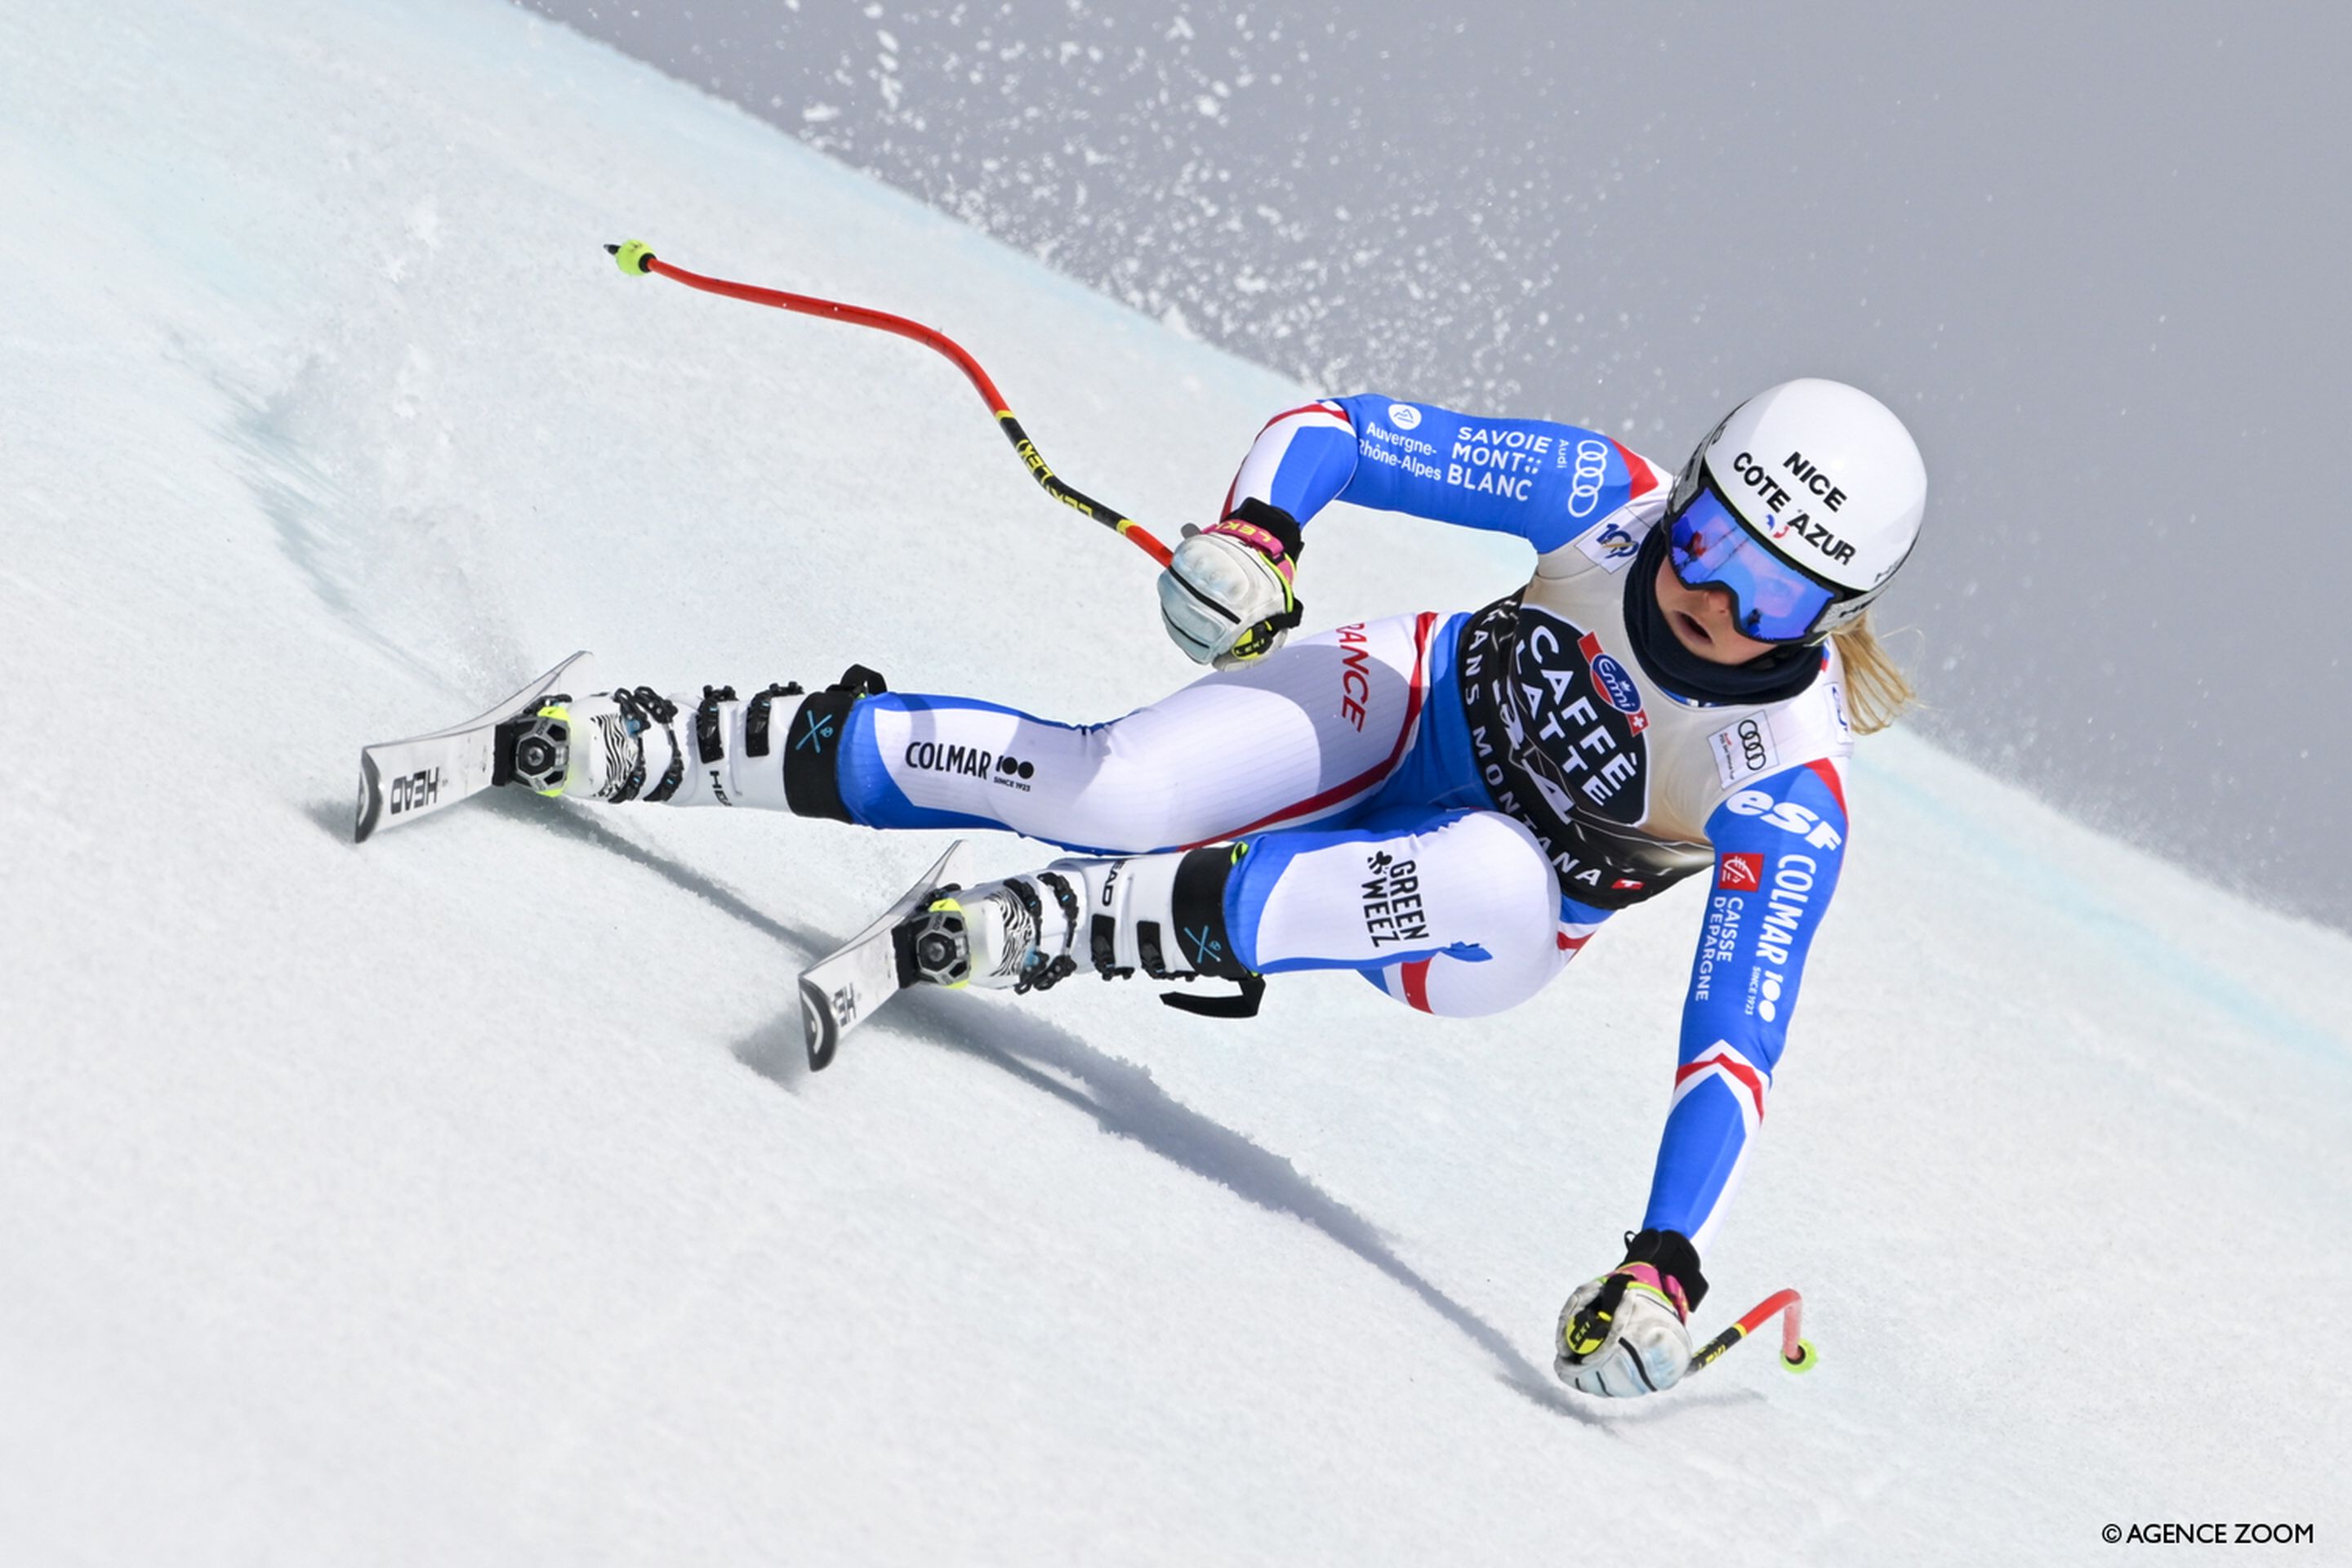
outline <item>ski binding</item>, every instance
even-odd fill
[[[891,997],[914,982],[910,956],[900,952],[899,928],[926,909],[944,888],[968,880],[969,850],[964,841],[958,840],[894,903],[855,938],[811,965],[798,979],[808,1063],[812,1072],[829,1065],[843,1037],[861,1024]]]
[[[497,731],[502,722],[535,710],[590,656],[583,650],[570,657],[524,689],[473,719],[427,735],[367,746],[362,751],[353,842],[363,843],[378,829],[402,826],[488,789],[497,781]]]

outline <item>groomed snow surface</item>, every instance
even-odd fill
[[[1553,1314],[1640,1215],[1697,910],[1687,890],[1622,918],[1534,1005],[1478,1024],[1425,1019],[1347,976],[1286,979],[1250,1024],[1192,1021],[1136,986],[1069,985],[1043,999],[910,998],[813,1078],[800,1066],[792,975],[916,873],[940,842],[741,813],[605,812],[495,797],[354,848],[348,841],[357,748],[461,718],[582,645],[608,681],[748,686],[876,663],[903,689],[969,690],[1073,720],[1107,719],[1182,681],[1139,555],[1041,498],[950,367],[906,342],[621,278],[599,243],[637,234],[684,265],[898,309],[959,334],[992,369],[1058,468],[1167,531],[1210,514],[1248,437],[1301,389],[1183,342],[643,67],[493,2],[223,4],[0,9],[0,196],[10,257],[0,321],[0,661],[14,704],[0,816],[0,1558],[11,1563],[1263,1563],[2107,1561],[2109,1521],[2310,1521],[2309,1562],[2344,1551],[2347,1397],[2334,1315],[2346,1299],[2351,943],[2227,899],[1896,733],[1865,744],[1855,773],[1856,847],[1699,1327],[1795,1283],[1823,1363],[1798,1379],[1750,1345],[1674,1395],[1608,1408],[1561,1392],[1548,1371]],[[1329,516],[1301,584],[1317,621],[1479,604],[1520,580],[1514,547],[1395,518]],[[1036,845],[983,840],[985,870],[1035,864]]]

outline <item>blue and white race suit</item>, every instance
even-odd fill
[[[1454,1016],[1496,1012],[1533,996],[1617,910],[1704,873],[1701,933],[1685,1004],[1674,1089],[1643,1224],[1708,1244],[1754,1142],[1792,1017],[1808,950],[1838,881],[1848,830],[1843,765],[1852,748],[1833,647],[1797,694],[1755,705],[1696,703],[1674,695],[1644,668],[1626,628],[1627,571],[1664,511],[1666,486],[1654,466],[1601,433],[1553,423],[1484,418],[1370,394],[1308,404],[1269,421],[1241,465],[1224,510],[1256,499],[1307,524],[1335,500],[1520,536],[1539,552],[1535,575],[1521,591],[1476,613],[1423,613],[1309,636],[1104,725],[1066,726],[973,699],[887,693],[856,702],[837,736],[793,736],[793,744],[833,747],[841,803],[853,820],[881,828],[1001,826],[1084,852],[1129,855],[1236,842],[1223,913],[1236,958],[1259,973],[1351,967],[1410,1006]],[[675,804],[783,805],[772,779],[688,769]],[[740,759],[742,714],[730,704],[719,715]]]

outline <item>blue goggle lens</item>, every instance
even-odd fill
[[[1732,594],[1741,633],[1765,642],[1793,643],[1807,640],[1831,606],[1844,595],[1788,563],[1752,536],[1710,484],[1700,489],[1667,520],[1670,530],[1669,558],[1677,578],[1689,587],[1720,586]]]

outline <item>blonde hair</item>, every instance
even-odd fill
[[[1916,689],[1877,637],[1867,609],[1859,618],[1831,634],[1844,669],[1844,686],[1849,716],[1855,733],[1866,735],[1889,728],[1916,700]]]

